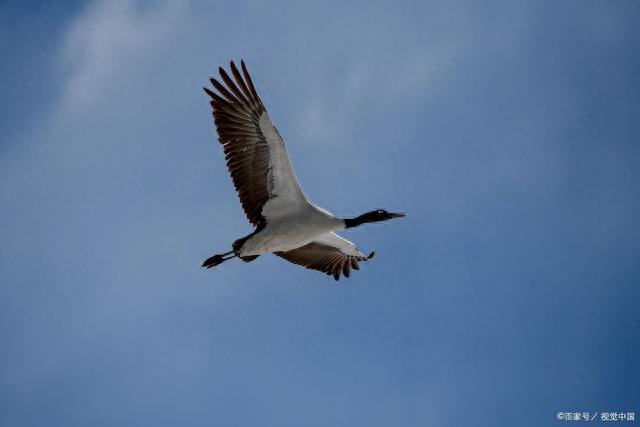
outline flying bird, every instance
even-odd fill
[[[367,256],[360,252],[353,243],[337,235],[336,231],[356,227],[363,224],[403,217],[403,213],[392,213],[382,209],[377,209],[353,218],[339,218],[327,211],[309,202],[302,190],[290,162],[285,142],[271,121],[264,105],[257,93],[244,61],[240,61],[242,74],[232,60],[230,67],[233,80],[221,66],[219,72],[223,84],[214,78],[209,79],[217,93],[204,86],[204,91],[209,95],[219,142],[223,146],[228,169],[246,216],[255,229],[252,233],[234,242],[229,252],[215,255],[205,260],[202,267],[210,268],[236,257],[248,263],[264,253],[272,253],[290,262],[331,275],[338,281],[341,275],[349,278],[351,268],[359,270],[358,262],[369,260],[374,256],[374,252]]]

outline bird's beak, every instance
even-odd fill
[[[403,213],[389,213],[390,218],[398,218],[405,217],[405,214]]]

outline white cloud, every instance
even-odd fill
[[[312,140],[318,139],[324,143],[333,142],[344,143],[353,131],[354,120],[361,116],[360,111],[365,111],[369,114],[381,105],[392,106],[400,102],[412,102],[416,94],[424,96],[435,80],[446,78],[445,72],[457,58],[456,50],[443,48],[436,52],[428,52],[404,53],[401,57],[385,62],[382,58],[370,56],[355,56],[349,64],[344,67],[344,75],[339,78],[332,74],[321,76],[314,70],[307,74],[307,81],[305,86],[310,88],[300,111],[296,133],[307,136]],[[327,86],[333,89],[327,92]]]
[[[80,110],[97,101],[101,92],[107,90],[111,84],[115,84],[114,75],[120,72],[125,72],[134,67],[142,61],[153,56],[176,29],[184,16],[180,2],[168,1],[148,7],[142,8],[136,1],[99,1],[92,4],[70,27],[66,35],[62,50],[61,61],[62,73],[68,75],[62,103],[63,111]]]

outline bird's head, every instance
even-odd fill
[[[403,213],[395,213],[389,212],[383,209],[378,209],[366,213],[359,216],[355,218],[349,219],[345,219],[346,228],[350,228],[366,223],[385,221],[390,219],[403,217],[406,215]]]

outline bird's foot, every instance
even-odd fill
[[[226,260],[222,255],[214,255],[203,262],[202,267],[211,268],[220,264]]]

